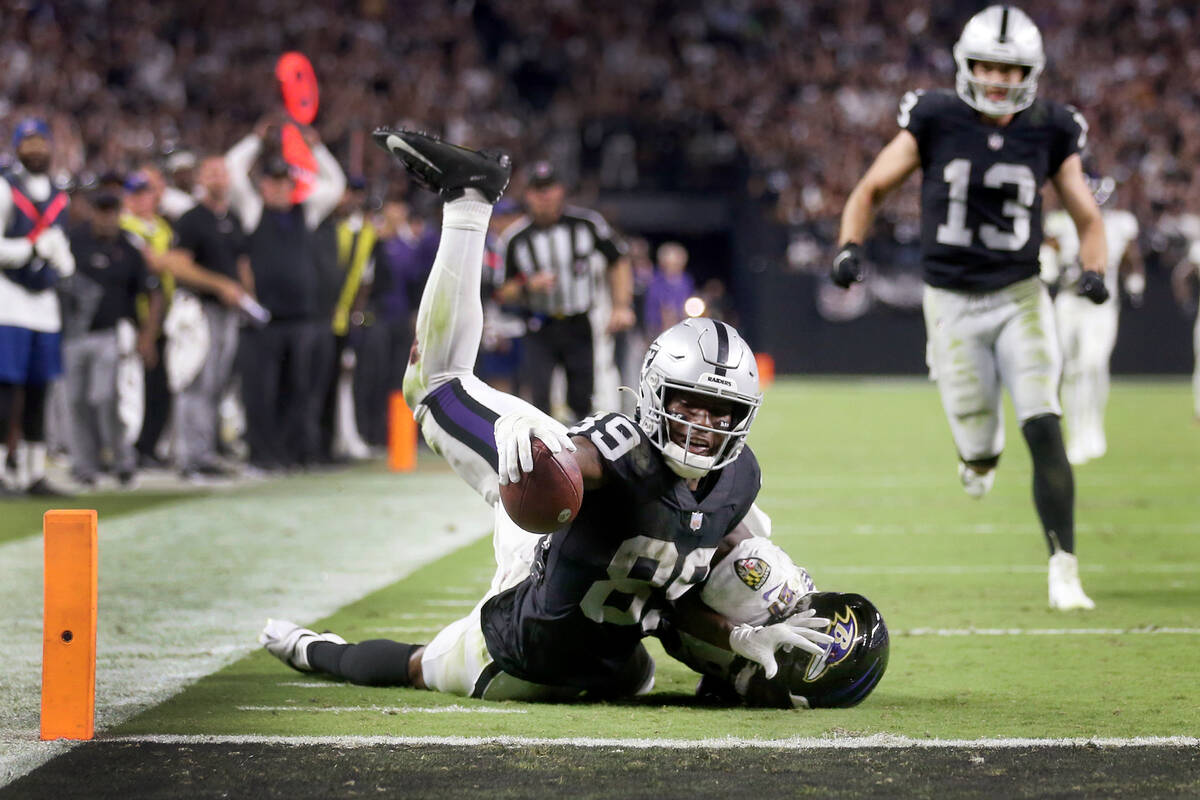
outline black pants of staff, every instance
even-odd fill
[[[155,367],[145,369],[144,386],[144,415],[142,428],[135,446],[139,456],[149,460],[157,461],[156,450],[160,438],[170,416],[172,399],[169,387],[165,365],[165,337],[160,336],[155,343],[157,361]]]
[[[388,404],[391,393],[402,389],[404,372],[407,366],[413,337],[411,322],[378,320],[374,325],[362,329],[357,338],[354,389],[357,426],[365,442],[374,446],[386,446],[388,431]]]
[[[572,420],[582,419],[590,413],[594,383],[594,361],[591,323],[586,313],[562,318],[550,318],[543,321],[541,327],[534,331],[532,323],[528,334],[524,337],[521,368],[521,384],[529,394],[531,404],[546,412],[550,413],[550,376],[556,365],[564,366],[567,382],[566,399],[572,413]]]
[[[337,393],[342,371],[342,356],[346,346],[347,337],[334,335],[326,326],[319,334],[318,356],[318,365],[324,363],[321,380],[323,388],[318,417],[320,434],[319,459],[326,462],[333,462],[333,445],[337,422]]]
[[[309,320],[271,321],[263,328],[246,328],[241,339],[242,386],[246,417],[246,439],[250,452],[250,462],[260,468],[270,469],[311,463],[316,457],[319,439],[317,420],[318,403],[325,387],[314,383],[314,361],[316,354],[316,326]]]

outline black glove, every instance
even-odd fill
[[[1083,270],[1079,284],[1078,294],[1087,298],[1097,305],[1104,303],[1110,297],[1104,278],[1101,274],[1091,270]]]
[[[860,245],[851,242],[842,246],[835,257],[831,269],[830,276],[833,283],[844,289],[848,289],[852,284],[863,280],[863,269],[859,259]]]

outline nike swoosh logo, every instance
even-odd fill
[[[394,134],[388,136],[386,142],[389,148],[394,150],[398,149],[410,154],[439,173],[444,172],[427,158],[411,146],[400,137]]]

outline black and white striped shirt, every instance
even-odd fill
[[[529,310],[535,314],[559,317],[586,313],[592,308],[598,288],[605,275],[605,268],[615,263],[623,255],[623,247],[615,239],[607,223],[599,214],[582,208],[567,206],[557,222],[547,227],[537,227],[529,216],[523,216],[504,231],[501,244],[506,281],[520,277],[526,280],[539,273],[555,274],[555,286],[547,293],[529,292]]]

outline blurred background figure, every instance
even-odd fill
[[[1076,466],[1101,457],[1107,452],[1104,416],[1110,389],[1110,362],[1117,339],[1121,286],[1134,307],[1142,305],[1145,282],[1145,268],[1138,242],[1139,224],[1130,212],[1109,207],[1116,185],[1112,178],[1089,177],[1089,185],[1102,209],[1108,257],[1105,279],[1112,301],[1098,306],[1078,294],[1080,273],[1078,233],[1066,210],[1057,209],[1047,213],[1044,224],[1044,241],[1040,258],[1043,276],[1057,275],[1058,290],[1054,300],[1056,322],[1063,359],[1061,394],[1068,460]]]
[[[72,478],[84,488],[94,488],[98,475],[110,467],[121,486],[128,487],[134,481],[136,462],[133,444],[143,423],[139,413],[123,420],[118,408],[118,376],[122,359],[139,359],[150,369],[158,361],[157,335],[164,302],[157,277],[149,270],[141,252],[120,226],[121,198],[105,192],[94,199],[92,220],[73,229],[69,240],[77,271],[60,284],[63,314],[65,381],[71,416],[69,447]],[[139,312],[139,299],[145,307]]]
[[[165,185],[157,207],[162,215],[173,221],[177,221],[196,204],[198,198],[203,196],[202,192],[197,193],[196,177],[197,159],[195,154],[187,150],[177,150],[166,157],[165,166],[170,182]]]
[[[504,282],[504,262],[502,249],[502,233],[523,214],[519,202],[509,198],[502,198],[493,208],[487,237],[481,290],[484,308],[484,329],[475,372],[488,384],[510,394],[519,394],[519,369],[522,338],[527,330],[521,307],[502,304],[496,297]]]
[[[167,313],[174,293],[175,281],[168,266],[168,253],[174,245],[174,233],[169,222],[156,212],[162,185],[152,182],[149,170],[138,170],[130,174],[121,184],[124,201],[124,210],[120,218],[121,229],[130,235],[134,244],[140,249],[148,268],[156,274],[163,316]],[[168,384],[166,362],[166,339],[159,324],[155,324],[155,357],[145,360],[142,387],[142,422],[135,447],[139,466],[149,468],[164,466],[157,451],[163,431],[170,417],[172,399]],[[149,310],[149,296],[142,296],[137,303],[138,320],[148,321]],[[106,197],[105,190],[102,186],[98,191],[97,198]]]
[[[1193,333],[1193,376],[1192,380],[1193,394],[1193,417],[1196,422],[1200,424],[1200,297],[1200,244],[1200,240],[1191,242],[1185,257],[1178,262],[1172,273],[1172,289],[1175,298],[1180,307],[1196,315]]]
[[[181,364],[176,370],[173,454],[174,466],[185,480],[229,476],[230,470],[218,461],[219,405],[232,380],[239,339],[240,303],[250,294],[250,268],[246,252],[246,238],[239,220],[230,207],[230,175],[224,157],[212,154],[201,161],[196,179],[202,200],[184,212],[178,220],[175,265],[183,263],[188,274],[187,289],[176,293],[183,304],[178,313],[191,317],[191,325],[182,325],[178,338],[187,337],[190,329],[195,342],[179,342],[177,352],[205,340],[204,354],[186,373]]]
[[[691,277],[686,271],[688,260],[688,251],[679,242],[666,242],[658,248],[658,267],[645,292],[645,323],[647,336],[652,339],[686,317],[685,302],[695,294],[695,286]]]
[[[11,142],[16,159],[0,175],[0,395],[0,471],[6,471],[10,449],[20,441],[15,457],[16,475],[13,487],[0,480],[0,493],[22,490],[32,495],[58,496],[64,493],[46,479],[45,415],[48,385],[62,373],[60,305],[54,289],[59,279],[74,273],[75,264],[64,228],[69,197],[51,181],[51,142],[49,125],[41,118],[26,118],[17,124]]]
[[[393,192],[383,204],[373,280],[367,294],[363,325],[356,348],[355,390],[359,429],[365,441],[373,447],[381,448],[387,445],[388,400],[392,392],[400,390],[414,334],[415,316],[422,286],[432,266],[440,235],[438,225],[428,225],[420,215],[415,214],[402,195]]]
[[[566,373],[566,402],[573,420],[587,416],[592,409],[596,370],[595,341],[591,311],[599,309],[605,320],[602,329],[607,335],[623,331],[633,325],[631,270],[620,243],[603,218],[595,212],[565,205],[566,190],[552,163],[540,160],[530,167],[525,194],[527,212],[503,233],[505,280],[497,295],[502,304],[522,303],[527,313],[528,332],[523,341],[520,385],[533,404],[550,414],[550,377],[556,366]],[[614,370],[611,341],[607,341],[605,367]]]
[[[353,390],[358,348],[366,320],[367,301],[376,275],[379,230],[371,214],[372,205],[368,197],[365,179],[358,176],[349,179],[346,191],[334,215],[334,243],[337,272],[337,296],[330,327],[334,337],[334,363],[322,409],[322,449],[334,463],[346,458],[361,459],[369,456],[369,450],[359,431]]]
[[[278,151],[277,128],[262,122],[254,132],[243,139],[226,154],[231,183],[231,206],[247,234],[247,246],[252,284],[250,289],[271,317],[264,325],[245,329],[241,376],[250,464],[262,472],[313,464],[319,447],[318,417],[325,387],[313,384],[313,366],[318,299],[317,270],[313,232],[342,198],[346,181],[340,166],[310,127],[303,132],[320,168],[311,192],[301,204],[293,202],[294,180],[290,166]],[[256,181],[251,178],[255,162],[259,161]]]

